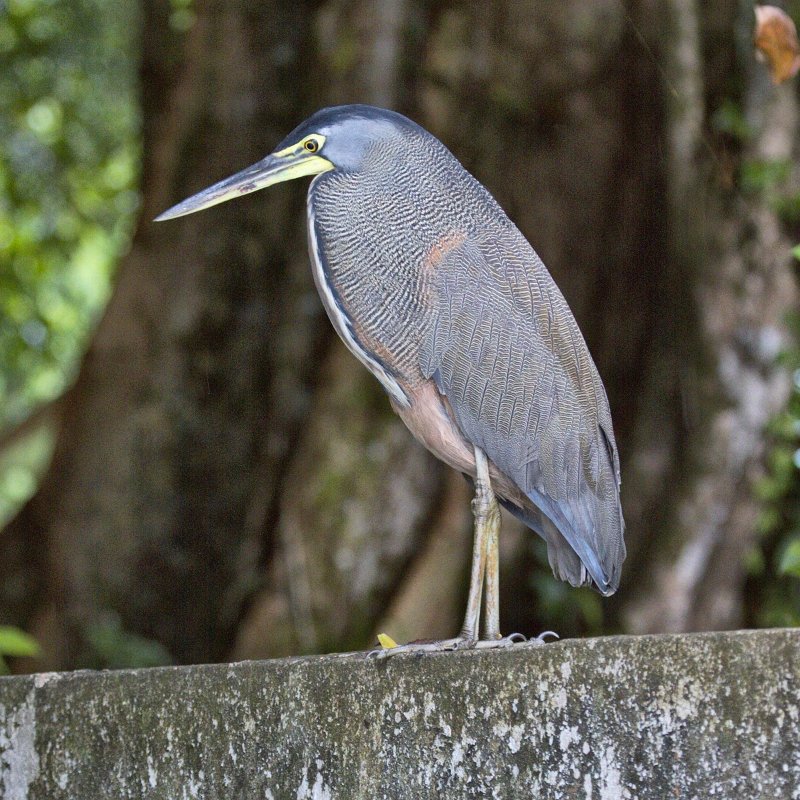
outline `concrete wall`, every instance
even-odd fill
[[[95,798],[312,799],[357,798],[632,798],[722,798],[740,800],[800,798],[800,631],[748,632],[567,641],[500,652],[467,652],[377,660],[361,654],[235,664],[97,673],[46,674],[0,679],[0,796],[6,800],[91,800]]]

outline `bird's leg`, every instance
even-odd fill
[[[468,643],[478,640],[481,604],[485,582],[485,630],[487,637],[496,638],[499,626],[497,563],[497,534],[500,520],[498,504],[491,486],[487,459],[485,454],[480,448],[475,447],[476,472],[475,491],[472,507],[475,522],[473,552],[470,585],[466,613],[460,636]]]
[[[483,639],[492,641],[501,639],[499,620],[499,547],[500,517],[499,508],[494,494],[490,487],[491,499],[491,510],[486,522],[486,552],[484,618]]]
[[[487,550],[487,523],[492,510],[490,505],[494,499],[488,474],[488,462],[481,448],[475,447],[476,469],[475,494],[472,504],[474,519],[474,538],[469,591],[465,616],[460,635],[465,642],[475,642],[478,638],[482,596],[486,572]]]
[[[496,569],[497,530],[499,523],[499,510],[490,482],[487,457],[480,448],[475,447],[476,467],[475,494],[472,504],[474,519],[474,536],[469,593],[464,621],[459,635],[453,639],[431,642],[416,642],[379,651],[377,655],[382,656],[413,652],[440,651],[474,647],[478,641],[484,583],[487,577],[487,561],[489,536],[494,535],[495,565]],[[497,578],[495,570],[491,585],[487,585],[487,594],[493,593],[494,601],[490,600],[492,620],[486,624],[497,629]]]
[[[499,628],[499,543],[500,515],[499,506],[491,484],[487,459],[485,453],[475,446],[476,469],[475,494],[472,504],[474,519],[474,539],[469,592],[464,621],[459,636],[444,641],[416,642],[373,652],[379,657],[405,653],[437,652],[471,647],[488,648],[503,647],[521,641],[525,641],[525,637],[517,633],[501,639]],[[483,639],[479,641],[482,598],[485,604],[484,615]]]
[[[525,642],[527,637],[516,633],[505,637],[501,636],[499,624],[499,536],[501,524],[499,506],[491,484],[486,455],[476,446],[476,473],[475,496],[473,506],[476,522],[476,548],[478,540],[478,527],[482,526],[483,566],[485,588],[483,637],[474,644],[479,648],[505,647],[518,642]],[[469,605],[467,614],[469,618]]]

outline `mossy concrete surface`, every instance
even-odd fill
[[[131,671],[48,674],[0,679],[0,796],[6,800],[122,798],[313,800],[400,798],[675,798],[800,799],[800,630],[575,640],[494,652],[480,651],[374,659],[363,654]]]

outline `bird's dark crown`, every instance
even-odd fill
[[[300,140],[306,135],[340,129],[362,129],[366,131],[379,127],[386,127],[390,126],[399,130],[422,130],[416,123],[398,112],[364,104],[349,104],[320,109],[297,126],[275,149],[279,150]]]

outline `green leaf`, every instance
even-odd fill
[[[784,159],[745,159],[740,166],[739,183],[743,193],[762,193],[769,189],[773,189],[786,179],[791,168],[791,161]]]
[[[41,652],[38,644],[34,638],[15,627],[7,626],[0,626],[0,655],[7,656],[38,656]]]
[[[792,256],[797,260],[800,261],[800,244],[798,244],[793,247],[791,251]]]
[[[783,551],[779,564],[778,569],[781,574],[790,575],[800,578],[800,537],[792,539]]]
[[[87,630],[87,638],[95,653],[98,667],[114,669],[162,666],[171,664],[174,660],[168,651],[157,641],[145,638],[124,629],[119,619],[114,616],[103,622],[90,626]]]

